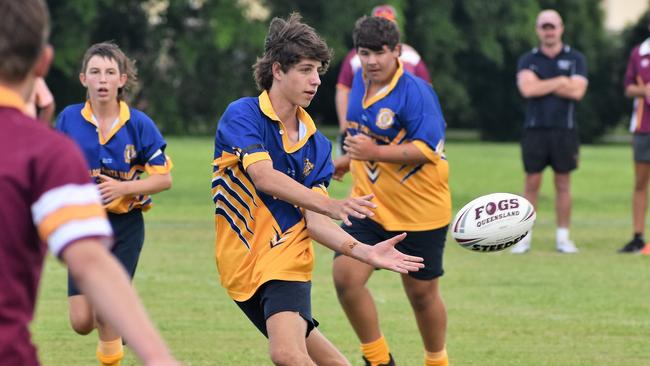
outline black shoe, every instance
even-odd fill
[[[394,366],[396,365],[394,360],[391,354],[389,352],[389,355],[390,359],[388,363],[384,364],[376,365],[379,366]],[[365,363],[365,366],[372,366],[370,362],[363,356],[362,357]]]
[[[641,239],[637,239],[635,238],[628,242],[625,246],[618,250],[619,253],[636,253],[640,251],[645,245],[644,241]]]

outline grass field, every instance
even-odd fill
[[[554,198],[551,175],[547,173],[542,187],[532,251],[524,256],[515,256],[508,253],[483,254],[466,251],[450,240],[445,255],[446,274],[441,281],[449,316],[448,349],[453,366],[534,366],[538,365],[587,366],[595,365],[638,366],[650,365],[650,257],[615,254],[631,234],[630,203],[632,183],[631,149],[627,145],[584,146],[581,151],[581,166],[573,178],[574,211],[571,235],[581,250],[579,255],[561,255],[554,252]],[[168,150],[175,162],[173,190],[155,196],[155,208],[146,214],[147,237],[135,284],[150,313],[176,355],[188,365],[269,365],[265,340],[244,317],[219,285],[213,257],[213,210],[210,194],[212,143],[210,138],[171,138]],[[446,145],[450,164],[454,211],[476,196],[497,191],[520,193],[524,184],[518,145],[457,142]],[[50,257],[46,266],[33,332],[43,364],[47,366],[72,365],[94,365],[95,333],[85,337],[75,335],[68,325],[65,268]],[[397,275],[380,270],[373,277],[370,284],[379,307],[384,332],[400,365],[421,365],[423,352],[415,324]],[[321,324],[321,329],[355,365],[361,365],[357,342],[337,302],[330,275],[331,252],[317,245],[317,261],[314,275],[313,312]],[[331,192],[336,196],[346,195],[348,184],[332,183]],[[123,365],[139,365],[129,350]]]

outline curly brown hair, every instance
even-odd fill
[[[83,59],[80,72],[85,74],[89,60],[94,56],[98,56],[116,61],[119,69],[119,74],[127,74],[127,82],[123,87],[118,89],[118,100],[124,100],[126,93],[134,88],[137,84],[137,69],[134,61],[128,58],[118,45],[111,41],[107,41],[91,45],[85,53]]]
[[[400,32],[395,23],[385,18],[372,16],[372,17],[364,16],[356,21],[353,33],[353,43],[356,50],[360,47],[367,48],[373,51],[378,51],[382,49],[385,44],[390,50],[394,50],[396,46],[400,41]]]
[[[265,50],[263,55],[253,66],[253,71],[255,82],[260,90],[270,90],[273,80],[272,65],[278,61],[283,72],[287,72],[289,68],[305,59],[312,59],[322,62],[321,74],[327,70],[333,53],[326,43],[316,32],[313,28],[306,24],[302,23],[300,14],[293,12],[286,20],[276,17],[271,21],[265,41]]]

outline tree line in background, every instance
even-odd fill
[[[352,45],[351,34],[355,20],[381,2],[376,0],[146,0],[48,0],[53,23],[51,41],[56,51],[55,62],[47,80],[59,107],[85,100],[85,92],[78,80],[81,59],[86,48],[93,43],[112,39],[138,62],[140,86],[131,96],[131,103],[147,112],[166,134],[212,134],[220,115],[231,101],[243,96],[258,95],[252,76],[251,66],[262,52],[264,39],[270,19],[297,11],[324,37],[335,52],[335,57],[309,110],[319,123],[335,125],[334,92],[340,62]],[[517,139],[520,135],[524,110],[524,101],[517,91],[515,77],[518,56],[538,44],[534,29],[536,15],[541,9],[552,8],[559,11],[565,22],[564,42],[584,52],[588,62],[589,84],[587,95],[578,108],[578,123],[582,140],[586,142],[594,141],[627,118],[632,103],[624,97],[622,81],[630,49],[649,35],[645,17],[621,34],[608,34],[603,27],[603,16],[599,0],[395,0],[386,2],[396,7],[404,41],[414,46],[422,55],[431,73],[449,128],[478,129],[483,139],[501,141]]]

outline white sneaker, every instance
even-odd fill
[[[513,254],[524,254],[529,251],[531,247],[532,236],[529,232],[521,241],[513,246],[509,251]]]
[[[578,253],[579,251],[578,249],[572,241],[568,240],[565,241],[556,243],[556,247],[557,251],[561,253],[570,254]]]

